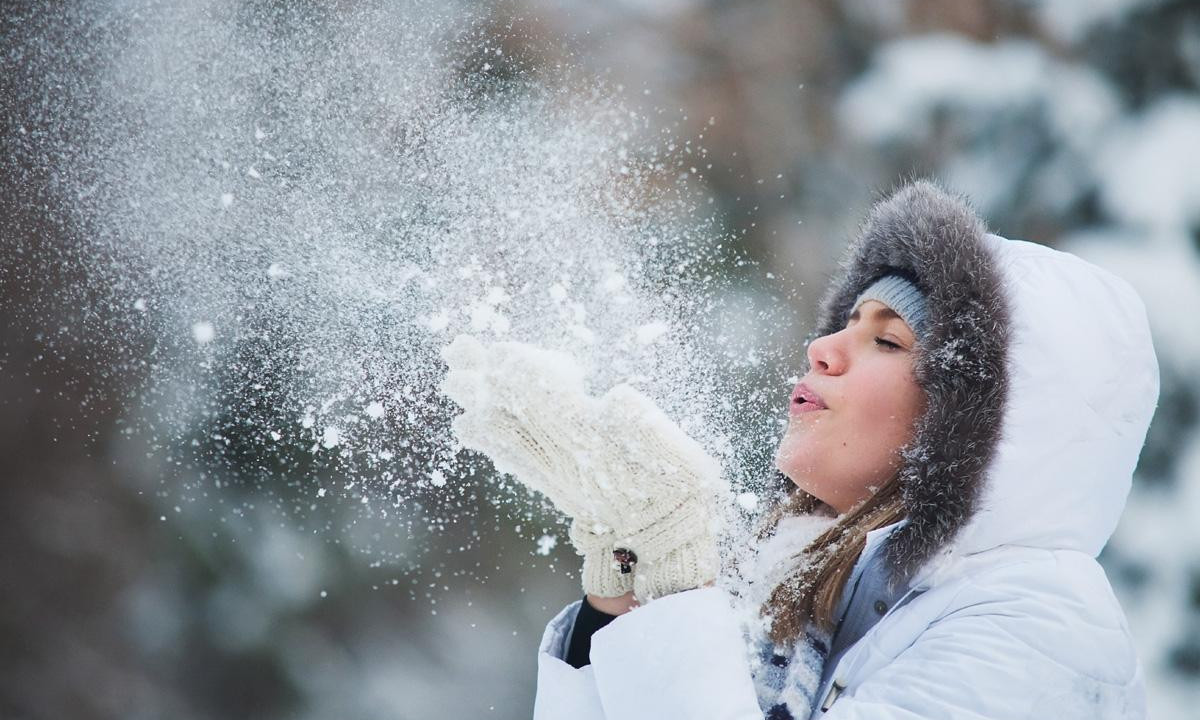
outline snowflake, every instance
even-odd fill
[[[549,555],[551,551],[557,544],[557,537],[550,535],[542,535],[537,542],[538,547],[536,552],[540,555],[544,556]]]

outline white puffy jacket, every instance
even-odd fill
[[[832,674],[837,688],[822,695],[829,710],[813,713],[829,720],[942,718],[1090,720],[1145,717],[1143,680],[1124,615],[1096,558],[1118,523],[1158,394],[1158,370],[1143,306],[1135,292],[1121,279],[1074,256],[1038,245],[989,235],[983,238],[995,254],[1011,304],[1009,395],[1000,442],[989,466],[978,510],[947,550],[913,577],[910,592],[843,656]],[[667,596],[619,617],[592,636],[591,665],[577,670],[562,661],[577,602],[551,620],[539,650],[536,720],[674,718],[721,720],[762,718],[751,677],[747,648],[727,595],[717,587]]]

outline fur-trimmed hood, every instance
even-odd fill
[[[888,536],[886,553],[894,578],[914,582],[939,554],[971,554],[1008,544],[1079,550],[1096,556],[1115,528],[1158,396],[1158,371],[1143,305],[1131,287],[1119,278],[1076,257],[1041,246],[991,235],[968,204],[924,180],[904,186],[874,206],[821,304],[815,337],[842,330],[857,295],[881,275],[895,271],[910,277],[927,296],[930,326],[913,359],[917,381],[926,393],[927,406],[904,453],[901,474],[907,521]]]

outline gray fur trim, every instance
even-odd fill
[[[929,328],[914,357],[916,380],[926,393],[927,409],[917,422],[913,442],[903,450],[902,494],[909,523],[889,535],[886,556],[893,580],[903,583],[952,540],[973,516],[987,467],[993,457],[1000,435],[1008,384],[1007,361],[1010,330],[1009,304],[993,254],[983,245],[985,226],[965,200],[952,196],[927,180],[905,185],[874,206],[842,262],[842,271],[821,302],[815,337],[843,330],[855,298],[881,275],[898,271],[912,279],[928,298]]]

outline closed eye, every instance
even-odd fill
[[[902,346],[896,343],[883,339],[879,337],[875,337],[874,340],[877,345],[884,346],[890,349],[902,349]]]

